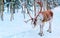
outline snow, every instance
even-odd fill
[[[54,14],[54,16],[52,22],[52,33],[48,33],[46,30],[48,29],[48,23],[45,23],[44,32],[44,36],[40,37],[42,36],[38,35],[38,34],[40,30],[38,25],[36,28],[33,28],[31,24],[29,23],[26,24],[24,21],[23,16],[20,12],[20,9],[18,12],[20,13],[15,13],[14,16],[14,20],[12,21],[10,21],[10,14],[5,11],[4,14],[4,21],[1,21],[0,19],[0,38],[60,38],[60,25],[59,27],[60,23],[59,25],[60,21],[60,6],[57,7],[53,9],[52,10]]]

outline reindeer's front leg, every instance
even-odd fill
[[[44,35],[43,32],[44,23],[40,25],[40,31],[39,35],[42,36]]]

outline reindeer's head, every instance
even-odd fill
[[[27,8],[28,15],[30,16],[30,19],[26,21],[25,22],[25,23],[29,22],[31,19],[31,21],[35,28],[37,20],[37,18],[31,16],[29,11],[28,10]]]

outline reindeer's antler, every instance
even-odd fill
[[[42,2],[38,2],[36,3],[40,5],[41,8],[43,5],[43,3]]]
[[[24,21],[26,23],[30,21],[31,20],[33,19],[28,19],[30,20]]]
[[[42,8],[42,2],[37,2],[40,6],[41,7],[40,11],[37,16],[34,18],[32,18],[27,8],[27,12],[31,19],[30,19],[24,22],[26,22],[26,23],[31,20],[33,21],[34,19],[34,23],[32,24],[36,25],[37,18],[39,15],[40,12],[41,14]]]
[[[31,19],[33,22],[33,19],[28,10],[27,8],[27,12],[30,17],[31,18],[26,21],[23,21],[26,23],[30,21]]]
[[[29,12],[28,8],[27,11],[27,12],[30,17],[31,19],[32,17]]]
[[[38,14],[35,18],[37,18],[41,12],[42,10],[43,3],[41,2],[37,2],[37,4],[39,4],[41,8]]]

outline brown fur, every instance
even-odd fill
[[[42,22],[46,22],[52,19],[50,18],[53,18],[53,12],[49,10],[45,11],[43,11],[42,14],[44,17],[42,21]]]

